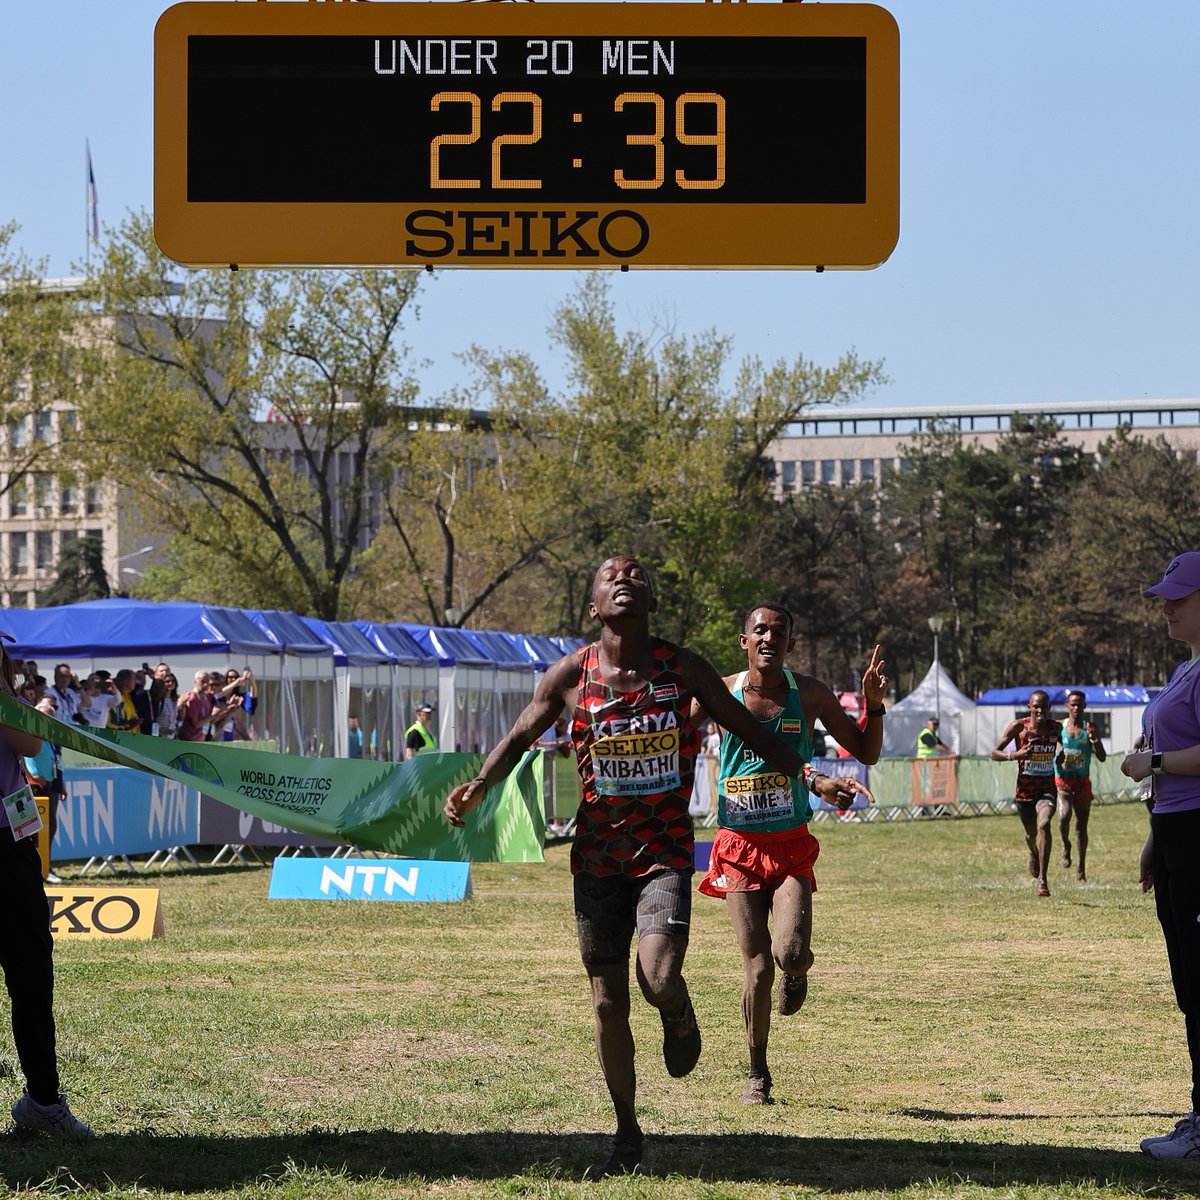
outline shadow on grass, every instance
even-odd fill
[[[14,1134],[1,1139],[0,1182],[14,1190],[68,1177],[73,1187],[108,1189],[135,1185],[183,1193],[238,1188],[284,1178],[300,1169],[338,1175],[342,1183],[383,1178],[414,1181],[499,1180],[525,1177],[579,1179],[586,1166],[607,1156],[607,1136],[484,1132],[468,1134],[420,1131],[316,1129],[297,1135],[207,1137],[146,1132],[105,1135],[90,1143],[66,1143]],[[653,1178],[672,1176],[729,1182],[770,1180],[836,1194],[854,1191],[889,1192],[937,1179],[1001,1189],[1022,1185],[1055,1186],[1096,1184],[1123,1187],[1146,1196],[1194,1195],[1200,1178],[1200,1163],[1158,1163],[1135,1151],[1090,1150],[1031,1143],[1019,1145],[909,1139],[792,1137],[771,1134],[665,1135],[648,1137],[643,1173]]]

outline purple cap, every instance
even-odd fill
[[[1161,581],[1143,591],[1143,596],[1148,598],[1154,596],[1172,600],[1178,600],[1200,589],[1200,552],[1186,552],[1173,559],[1166,569]]]

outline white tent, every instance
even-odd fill
[[[940,713],[940,739],[953,749],[964,754],[976,753],[976,704],[960,691],[939,663],[935,663],[918,686],[906,697],[888,709],[884,725],[883,756],[914,757],[917,735],[932,715]]]

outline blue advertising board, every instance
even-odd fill
[[[812,763],[820,773],[833,776],[841,776],[854,778],[869,788],[868,768],[856,759],[837,757],[813,758]],[[813,810],[823,810],[832,812],[858,810],[868,807],[865,797],[858,793],[849,809],[840,810],[815,796],[811,797]]]
[[[199,792],[178,782],[123,767],[70,767],[63,769],[66,793],[57,810],[57,830],[50,853],[54,861],[84,858],[150,853],[173,846],[199,843]]]
[[[268,895],[271,899],[354,900],[445,902],[462,900],[471,893],[470,864],[463,862],[366,858],[325,858],[277,857],[274,861]]]

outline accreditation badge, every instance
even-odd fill
[[[727,776],[720,785],[725,802],[726,821],[729,826],[743,828],[795,817],[795,807],[791,777],[779,772],[764,772],[760,774]]]
[[[3,803],[14,840],[20,840],[34,835],[43,828],[42,819],[35,800],[29,783],[4,798]]]
[[[650,733],[615,735],[597,738],[593,743],[590,751],[597,794],[609,796],[633,796],[654,794],[678,789],[681,785],[680,759],[680,736],[677,728]]]

